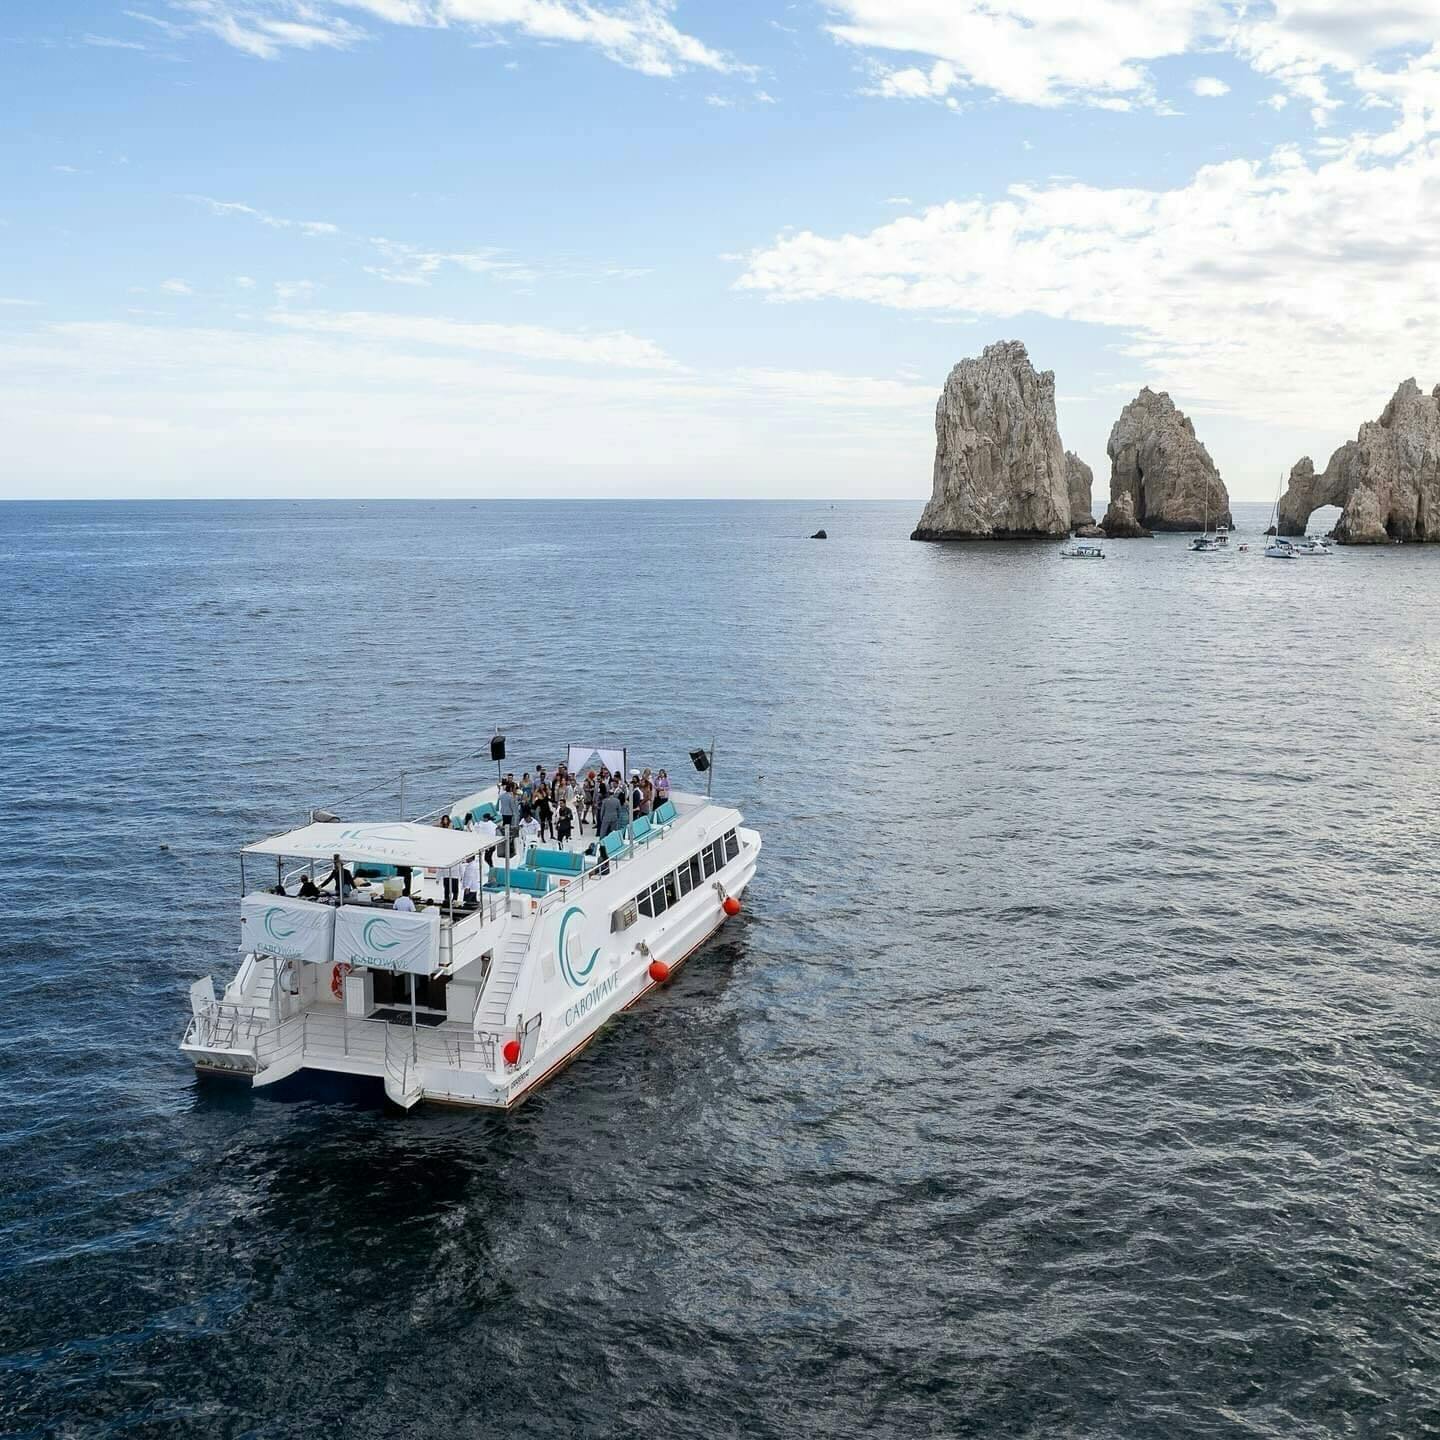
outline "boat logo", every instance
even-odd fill
[[[355,826],[342,831],[339,837],[341,841],[357,841],[401,843],[409,841],[412,837],[410,830],[404,826],[379,824]]]
[[[362,944],[372,950],[379,951],[386,951],[397,947],[401,942],[396,939],[377,939],[373,937],[380,928],[388,925],[388,921],[382,917],[376,917],[366,922],[362,930]],[[381,929],[380,934],[386,933]]]
[[[276,917],[286,915],[284,907],[270,907],[265,912],[263,918],[263,928],[270,937],[277,940],[283,940],[293,935],[296,931],[293,926],[287,929],[279,927]]]
[[[598,946],[591,954],[588,960],[581,965],[582,943],[579,927],[571,925],[574,918],[585,919],[585,913],[579,906],[571,906],[561,919],[556,945],[560,966],[568,982],[575,988],[583,988],[590,982],[599,954]]]

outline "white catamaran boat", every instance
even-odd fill
[[[740,907],[740,898],[755,872],[762,841],[737,811],[704,795],[674,793],[652,813],[602,837],[582,832],[571,849],[509,843],[492,826],[501,811],[497,785],[465,796],[450,809],[451,829],[423,821],[342,822],[329,817],[245,847],[242,856],[240,967],[219,998],[209,976],[191,986],[191,1019],[180,1046],[200,1070],[245,1077],[258,1088],[305,1069],[379,1078],[389,1098],[406,1109],[423,1099],[494,1108],[511,1108],[578,1053],[610,1019],[662,983]],[[246,861],[275,860],[276,887],[245,889]]]

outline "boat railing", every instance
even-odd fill
[[[417,1063],[414,1048],[414,1036],[410,1035],[397,1038],[395,1026],[387,1024],[385,1033],[384,1066],[387,1088],[393,1087],[396,1093],[408,1094],[411,1070]]]
[[[309,1027],[309,1012],[300,1012],[281,1021],[277,1024],[256,1034],[254,1049],[257,1065],[257,1073],[298,1053],[303,1055]]]
[[[216,1001],[192,1016],[182,1043],[206,1048],[229,1049],[242,1048],[240,1042],[257,1036],[276,1024],[269,1011],[261,1011],[232,1002]]]
[[[663,828],[652,830],[641,836],[627,838],[624,848],[603,865],[597,863],[574,877],[559,877],[559,883],[537,901],[538,913],[546,913],[565,902],[567,897],[583,892],[588,885],[605,878],[642,858],[650,846],[668,838],[673,828],[674,821]]]

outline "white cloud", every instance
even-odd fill
[[[259,59],[274,59],[287,49],[347,48],[363,38],[364,31],[343,16],[302,0],[211,0],[167,0],[171,10],[189,18],[189,29],[207,33],[236,49]]]
[[[273,287],[278,302],[283,305],[292,300],[307,301],[316,289],[314,282],[307,279],[289,281],[275,281]]]
[[[216,216],[241,216],[251,218],[272,229],[295,230],[308,237],[336,235],[340,233],[338,227],[330,222],[311,220],[296,220],[279,217],[241,202],[221,201],[205,196],[196,195],[188,197],[205,206]]]
[[[546,43],[573,43],[592,47],[614,62],[648,75],[668,77],[694,69],[751,74],[754,70],[678,28],[670,21],[674,0],[627,0],[603,5],[596,0],[166,0],[171,10],[187,17],[187,24],[171,29],[203,31],[254,57],[273,60],[286,49],[347,48],[364,38],[367,32],[347,16],[358,12],[378,22],[404,27],[461,28],[483,31],[487,43],[503,43],[505,32]],[[138,12],[126,12],[153,23],[165,23]]]
[[[972,87],[1017,102],[1044,106],[1076,102],[1112,109],[1162,105],[1149,66],[1155,61],[1192,52],[1229,51],[1309,104],[1316,121],[1323,124],[1339,103],[1328,87],[1335,78],[1365,86],[1365,71],[1382,60],[1431,50],[1440,34],[1440,0],[1387,0],[1383,6],[1356,6],[1352,0],[1274,0],[1262,6],[1250,0],[1098,0],[1082,5],[1060,5],[1048,0],[831,0],[831,33],[841,41],[872,53],[923,57],[927,63],[892,66],[877,58],[869,92],[892,98],[938,100]],[[1196,85],[1196,94],[1216,96],[1225,92],[1210,87],[1223,83],[1207,76]]]
[[[429,285],[433,277],[444,267],[452,266],[473,274],[487,274],[497,278],[518,282],[527,282],[537,278],[536,271],[521,262],[506,258],[503,252],[492,249],[469,251],[439,251],[375,236],[368,242],[379,252],[381,264],[364,267],[366,272],[390,283],[419,287]]]
[[[567,332],[531,325],[495,324],[369,312],[311,312],[300,314],[276,313],[275,322],[296,329],[390,344],[395,342],[466,352],[484,352],[546,361],[585,364],[627,369],[672,370],[679,368],[674,360],[651,341],[622,332],[595,334]]]
[[[732,98],[725,97],[717,94],[708,94],[705,98],[705,103],[709,106],[716,108],[730,108],[734,106],[735,102]]]
[[[122,49],[137,51],[144,51],[148,48],[142,43],[117,38],[86,33],[81,38],[84,45],[101,48]]]
[[[184,296],[189,296],[194,294],[192,286],[184,280],[179,278],[170,278],[161,282],[159,288],[167,293]]]
[[[0,296],[0,306],[9,307],[36,307],[41,303],[32,299]]]
[[[1203,98],[1219,98],[1229,93],[1231,87],[1224,81],[1214,76],[1200,76],[1193,81],[1191,87],[1194,94]]]
[[[235,277],[233,283],[238,287],[244,289],[252,289],[256,287],[256,282],[251,276],[241,275]]]
[[[1039,188],[1014,185],[1002,199],[937,205],[866,232],[829,238],[809,231],[788,234],[752,256],[738,286],[777,300],[849,299],[905,310],[1017,321],[1034,315],[1111,327],[1134,371],[1184,397],[1187,407],[1303,423],[1333,411],[1369,415],[1404,375],[1440,373],[1440,141],[1433,132],[1394,156],[1395,133],[1356,138],[1319,163],[1307,163],[1295,149],[1279,149],[1265,162],[1234,161],[1206,167],[1175,189],[1102,188],[1070,182]]]
[[[888,205],[906,208],[910,207],[913,203],[912,199],[907,196],[888,196],[884,202]]]
[[[615,361],[664,354],[642,338],[496,326],[504,335],[445,319],[284,313],[265,326],[226,329],[129,322],[55,324],[0,337],[0,419],[12,471],[45,495],[113,493],[141,473],[156,492],[258,494],[611,493],[674,494],[674,455],[686,453],[686,493],[735,494],[737,472],[753,494],[924,492],[933,438],[933,387],[861,376],[760,369],[703,374]]]

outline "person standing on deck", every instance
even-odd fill
[[[618,828],[621,809],[620,796],[613,792],[605,793],[598,803],[597,822],[597,835],[604,836]]]
[[[548,837],[553,838],[554,834],[552,822],[554,813],[551,797],[547,787],[542,783],[537,785],[534,807],[539,826],[539,836],[542,841]]]
[[[561,802],[555,817],[555,841],[564,849],[569,850],[572,833],[572,811],[569,803]]]
[[[518,810],[514,782],[507,779],[499,794],[499,808],[502,827],[507,837],[513,833],[518,821]]]
[[[454,905],[459,898],[460,878],[459,867],[454,865],[440,868],[439,877],[442,882],[443,899],[441,903]],[[453,829],[450,817],[447,813],[441,817],[440,828],[447,830]]]

